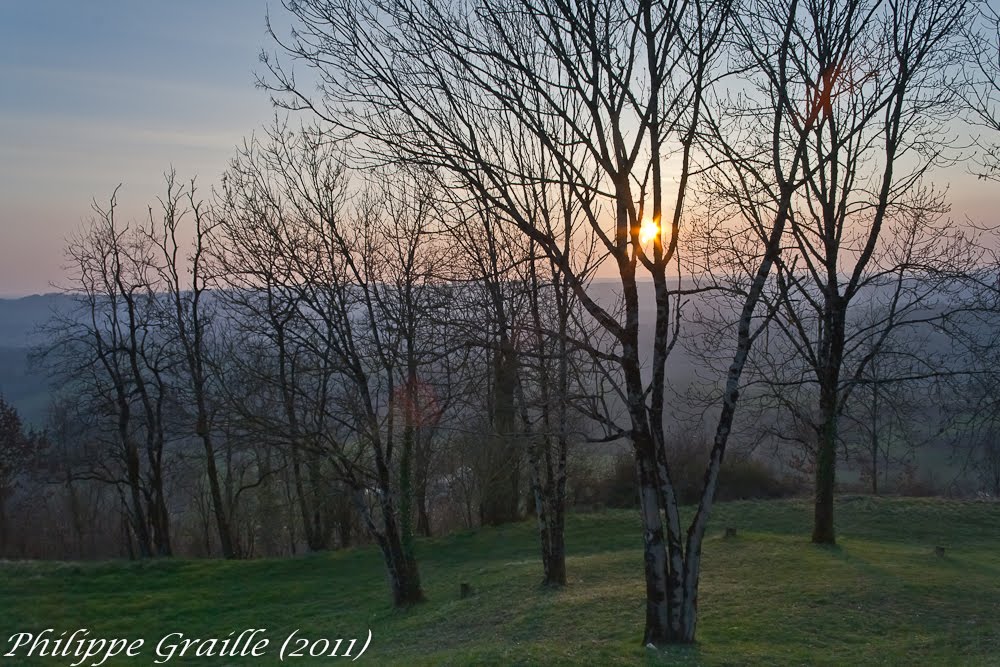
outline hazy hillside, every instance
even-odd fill
[[[29,347],[0,347],[0,392],[8,402],[15,406],[24,420],[39,427],[44,423],[50,390],[48,379],[31,367],[28,357]]]
[[[21,413],[24,420],[40,425],[44,421],[49,388],[47,379],[29,366],[28,357],[30,348],[45,342],[39,329],[55,313],[64,313],[72,309],[72,298],[61,294],[45,294],[16,299],[0,299],[0,391]],[[651,307],[641,309],[640,320],[644,325],[639,347],[646,349],[651,345],[654,310],[652,306],[652,284],[642,284],[640,288],[640,298]],[[671,374],[675,381],[685,387],[693,372],[693,364],[679,345],[671,360]],[[614,281],[597,281],[592,288],[595,298],[603,304],[611,303],[616,291]]]
[[[27,422],[40,426],[44,423],[49,400],[49,380],[28,362],[30,348],[44,343],[40,327],[56,313],[67,313],[73,309],[72,297],[61,294],[45,294],[16,299],[0,299],[0,391],[19,411]],[[674,347],[668,362],[668,375],[671,392],[668,398],[668,418],[679,416],[679,412],[688,413],[683,396],[697,372],[697,363],[683,343]],[[655,314],[651,282],[639,283],[640,314],[640,328],[639,345],[641,350],[651,349]],[[615,280],[604,279],[596,281],[591,285],[590,292],[601,305],[612,308],[621,285]],[[683,324],[682,339],[692,340],[700,334],[700,328],[691,321],[702,297],[687,297]],[[931,351],[939,351],[949,348],[950,342],[940,336],[928,335],[924,343]],[[622,409],[610,395],[607,399],[614,409]]]
[[[72,303],[69,297],[59,294],[47,294],[45,295],[35,295],[18,299],[0,299],[0,347],[26,347],[36,343],[36,328],[47,320],[53,313],[65,309]]]
[[[0,392],[19,412],[25,421],[36,426],[41,426],[45,421],[50,389],[48,379],[30,365],[28,357],[31,347],[43,343],[38,330],[55,312],[67,310],[71,304],[69,297],[58,294],[47,294],[15,299],[0,299]]]

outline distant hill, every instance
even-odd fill
[[[0,392],[10,404],[16,408],[23,420],[36,427],[41,427],[45,420],[51,391],[47,377],[31,367],[28,357],[30,347],[0,347]]]
[[[45,342],[40,328],[56,313],[67,313],[73,309],[73,297],[63,294],[54,294],[35,295],[18,299],[0,299],[0,392],[19,410],[26,421],[38,425],[44,423],[50,390],[47,379],[28,364],[29,349]],[[673,394],[669,398],[668,415],[680,407],[681,396],[697,376],[697,361],[682,343],[674,348],[668,363],[668,377]],[[651,350],[655,313],[652,282],[640,282],[638,286],[640,306],[639,349],[645,351]],[[594,281],[589,292],[599,304],[612,308],[620,291],[620,282],[605,279]],[[695,309],[704,303],[703,295],[694,295],[684,298],[688,302],[684,317],[684,331],[681,338],[692,340],[699,338],[703,331],[693,319]],[[950,349],[950,341],[939,335],[928,334],[924,344],[929,351],[941,352]],[[643,364],[648,368],[648,357]],[[609,396],[612,403],[616,400]]]
[[[45,295],[34,295],[18,299],[0,299],[0,347],[29,347],[41,341],[36,340],[37,328],[48,320],[54,312],[65,311],[72,303],[72,298],[61,294],[47,294]]]
[[[38,428],[44,424],[51,391],[48,379],[29,364],[29,354],[32,347],[43,343],[39,329],[54,313],[69,310],[72,298],[61,294],[46,294],[14,299],[0,299],[0,392],[18,411],[24,421]]]

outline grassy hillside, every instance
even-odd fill
[[[277,664],[280,644],[293,629],[310,638],[365,637],[370,627],[374,638],[359,664],[535,665],[540,664],[698,664],[977,665],[1000,664],[1000,504],[855,497],[837,503],[841,546],[821,549],[808,543],[810,505],[804,501],[743,502],[720,505],[706,545],[698,645],[658,654],[640,647],[643,605],[638,520],[630,511],[571,516],[568,535],[570,587],[560,592],[541,590],[533,527],[530,522],[420,542],[419,553],[429,602],[408,611],[391,610],[381,560],[370,547],[293,559],[243,562],[165,561],[146,563],[10,563],[0,565],[0,642],[19,631],[91,629],[92,636],[146,638],[139,657],[104,664],[152,664],[158,639],[171,632],[183,632],[188,637],[224,637],[247,628],[265,628],[270,642],[263,659],[175,657],[166,664],[236,665]],[[68,660],[29,660],[0,657],[0,664],[71,664]],[[305,657],[290,662],[323,666],[339,661]],[[459,582],[470,582],[476,594],[459,600]],[[720,537],[726,525],[738,527],[736,539]],[[935,545],[946,547],[944,557],[934,555]]]

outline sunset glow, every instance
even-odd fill
[[[645,245],[658,236],[660,232],[659,226],[655,221],[650,220],[642,222],[639,231],[639,241],[641,245]]]

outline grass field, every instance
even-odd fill
[[[14,632],[90,630],[90,637],[146,639],[137,657],[113,659],[103,664],[152,665],[157,642],[166,634],[180,631],[188,638],[221,638],[248,628],[264,628],[270,643],[259,658],[175,656],[163,664],[208,665],[278,664],[280,644],[295,630],[311,640],[360,637],[359,647],[372,629],[372,642],[357,664],[541,665],[546,664],[814,665],[1000,665],[1000,503],[875,498],[842,497],[837,504],[840,546],[819,548],[807,542],[811,506],[805,501],[738,502],[719,505],[705,548],[698,645],[658,653],[640,646],[643,606],[638,520],[634,512],[614,511],[572,516],[568,525],[569,587],[557,592],[539,589],[540,570],[532,522],[419,542],[419,556],[428,602],[408,611],[391,610],[381,559],[371,547],[283,560],[0,564],[0,648],[7,653]],[[23,649],[17,657],[0,657],[0,665],[73,663],[74,658],[24,658]],[[302,657],[284,661],[306,665],[334,664],[348,660]],[[475,595],[459,600],[459,582],[471,583]],[[725,525],[738,528],[737,538],[721,538]],[[934,554],[937,545],[945,547],[944,557]]]

